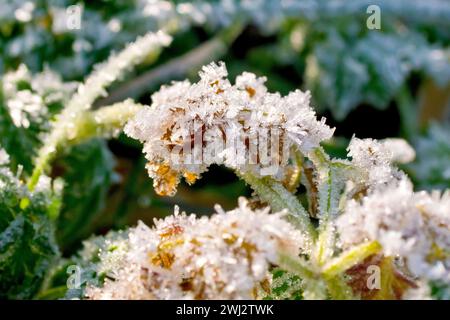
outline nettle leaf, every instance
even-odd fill
[[[32,123],[27,129],[15,126],[9,113],[6,107],[0,91],[0,145],[9,153],[11,160],[11,167],[17,167],[20,163],[26,172],[30,173],[32,169],[32,160],[37,150],[41,143],[39,135],[42,130],[40,126]]]
[[[95,139],[86,143],[73,147],[69,152],[57,165],[64,172],[63,177],[65,181],[65,185],[63,193],[63,203],[60,216],[58,222],[58,240],[65,246],[69,246],[78,240],[87,236],[92,232],[92,223],[104,207],[108,192],[112,182],[114,173],[113,169],[114,165],[114,161],[112,153],[108,149],[106,142],[99,139]]]
[[[303,300],[302,280],[296,275],[290,273],[284,270],[278,268],[273,270],[272,271],[272,278],[271,293],[264,299],[271,300]]]
[[[54,224],[51,218],[57,196],[48,191],[36,191],[31,195],[26,189],[12,174],[8,169],[0,168],[0,298],[17,299],[26,299],[31,298],[37,293],[48,270],[58,257],[59,253],[54,236]],[[29,205],[24,209],[20,201],[25,198],[29,198]]]

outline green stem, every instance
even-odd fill
[[[143,105],[135,103],[130,99],[105,107],[103,107],[98,110],[85,112],[75,121],[73,134],[67,142],[71,145],[75,145],[96,137],[109,138],[117,135],[123,128],[128,121],[135,116],[138,111],[143,107]]]
[[[41,175],[52,160],[57,154],[62,143],[64,143],[68,146],[78,144],[95,137],[103,137],[108,138],[120,132],[128,120],[136,114],[143,106],[135,103],[130,99],[100,109],[95,111],[87,111],[80,113],[78,117],[73,119],[73,126],[69,137],[66,131],[60,131],[60,135],[53,141],[52,150],[41,152],[41,156],[36,159],[36,164],[31,177],[28,183],[28,188],[33,191]]]
[[[311,222],[307,211],[303,207],[297,198],[283,187],[282,184],[268,177],[260,178],[250,173],[246,173],[242,174],[238,174],[245,182],[251,186],[253,190],[257,193],[262,200],[267,202],[275,211],[287,210],[289,214],[289,221],[295,225],[302,233],[306,239],[306,243],[311,247],[316,235],[316,231]]]
[[[299,276],[300,278],[305,279],[312,279],[317,277],[317,274],[313,271],[311,266],[307,262],[302,259],[294,257],[284,254],[279,254],[279,265],[282,269],[295,274]]]
[[[347,251],[343,252],[340,256],[331,260],[323,266],[323,270],[322,273],[328,278],[332,278],[341,274],[350,268],[365,260],[368,257],[379,252],[381,248],[380,243],[374,241],[364,243],[352,248]]]

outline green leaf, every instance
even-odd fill
[[[415,137],[414,146],[416,150],[416,160],[406,167],[408,170],[418,187],[421,188],[430,190],[435,189],[444,189],[449,187],[450,183],[450,127],[448,123],[445,122],[441,124],[435,122],[430,126],[424,136]]]
[[[59,162],[57,162],[57,166],[61,166],[65,183],[63,194],[63,202],[60,216],[58,222],[58,239],[60,244],[65,247],[71,246],[77,241],[89,235],[92,231],[92,225],[95,219],[101,212],[104,207],[107,196],[113,177],[113,171],[114,161],[105,141],[95,139],[84,144],[73,147],[67,155]]]
[[[16,127],[12,121],[8,110],[7,110],[0,89],[0,145],[7,151],[11,158],[11,166],[16,168],[19,164],[23,166],[26,172],[31,172],[32,168],[32,160],[35,154],[35,152],[40,145],[39,133],[41,132],[41,128],[37,125],[32,123],[29,128],[25,129],[21,127]]]
[[[38,291],[48,270],[59,254],[54,235],[54,225],[49,214],[49,210],[55,198],[54,193],[40,191],[30,194],[22,184],[12,174],[9,170],[0,168],[0,222],[0,299],[28,299],[33,297]],[[24,210],[19,206],[22,198],[30,198],[30,203]]]
[[[272,270],[272,279],[271,292],[269,296],[265,297],[266,300],[303,300],[302,280],[296,275],[288,272],[282,269],[277,268],[277,269]]]

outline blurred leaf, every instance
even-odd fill
[[[39,134],[41,130],[41,128],[35,124],[31,123],[30,127],[26,129],[21,127],[16,127],[13,122],[7,109],[0,90],[0,144],[9,154],[11,158],[11,166],[16,168],[19,164],[23,166],[25,171],[29,174],[32,170],[32,160],[36,150],[40,144]]]
[[[423,136],[418,136],[413,144],[416,150],[416,160],[407,167],[409,172],[416,184],[421,189],[441,189],[450,188],[450,125],[447,123],[442,124],[434,123],[429,127],[427,133]]]
[[[336,29],[335,26],[325,29],[322,40],[317,35],[311,34],[312,40],[319,41],[312,47],[312,52],[308,59],[306,75],[307,87],[312,90],[315,98],[321,105],[330,108],[335,118],[341,120],[352,110],[359,105],[367,103],[380,109],[386,108],[391,100],[405,83],[409,75],[414,71],[420,71],[429,75],[441,84],[447,83],[450,79],[450,65],[447,51],[436,45],[431,46],[422,35],[413,31],[394,32],[386,31],[373,31],[360,34],[352,31],[353,26],[349,25],[342,30]]]
[[[89,235],[92,231],[92,225],[95,219],[101,212],[104,207],[113,176],[114,159],[105,141],[95,139],[84,144],[73,147],[66,156],[62,159],[58,165],[62,167],[65,184],[63,195],[63,204],[58,224],[58,240],[63,247],[71,246],[78,240]]]

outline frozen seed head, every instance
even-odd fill
[[[298,234],[289,223],[282,219],[283,213],[268,214],[269,209],[252,211],[248,208],[246,200],[240,198],[239,207],[229,212],[224,212],[221,208],[217,208],[218,213],[209,218],[205,217],[197,218],[193,215],[180,214],[176,208],[174,215],[163,220],[155,220],[155,227],[151,229],[142,223],[130,232],[128,240],[128,251],[121,269],[117,271],[114,280],[107,280],[102,288],[88,287],[87,296],[92,299],[244,299],[256,298],[259,288],[267,289],[271,279],[268,270],[271,264],[277,265],[280,253],[298,255],[301,244]]]
[[[385,185],[391,182],[396,181],[405,177],[404,173],[400,171],[393,166],[393,162],[400,162],[411,158],[414,151],[409,149],[409,145],[393,140],[378,141],[373,139],[360,139],[353,136],[348,147],[348,156],[352,158],[351,163],[357,168],[359,173],[354,178],[357,184],[361,185],[368,190],[372,190]],[[400,150],[395,150],[396,145],[404,148]]]
[[[450,195],[448,191],[443,194],[436,192],[431,194],[424,192],[414,193],[410,182],[406,180],[401,180],[374,192],[363,198],[361,202],[350,200],[343,214],[337,219],[337,225],[343,247],[350,247],[368,240],[377,241],[382,245],[384,256],[397,256],[403,258],[411,274],[430,280],[437,280],[450,283]]]
[[[331,137],[334,130],[325,124],[324,119],[318,121],[314,112],[310,106],[310,94],[297,90],[283,97],[278,93],[269,93],[264,85],[266,78],[246,72],[236,78],[236,82],[233,86],[227,78],[228,74],[224,62],[218,64],[212,63],[202,68],[199,82],[192,84],[188,81],[176,82],[169,86],[164,86],[152,96],[152,105],[141,110],[125,127],[125,131],[130,137],[140,140],[144,145],[143,150],[148,161],[147,169],[153,179],[156,192],[162,195],[174,195],[181,176],[189,183],[193,183],[211,164],[221,164],[241,172],[250,171],[259,176],[269,175],[281,180],[293,146],[305,153],[318,146],[320,142]]]

